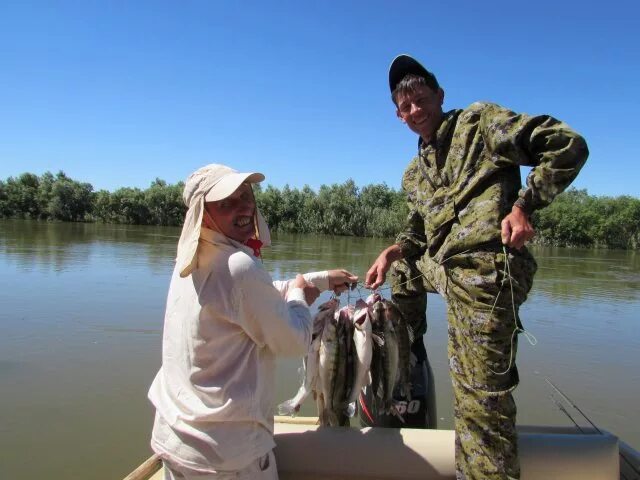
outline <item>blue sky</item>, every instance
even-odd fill
[[[640,195],[640,178],[637,113],[640,60],[640,8],[635,1],[584,2],[444,1],[281,1],[46,1],[38,2],[3,0],[0,4],[0,180],[26,172],[64,171],[74,179],[90,182],[96,190],[131,186],[146,188],[157,176],[173,184],[206,163],[225,163],[240,169],[265,172],[268,184],[314,187],[353,178],[358,186],[384,182],[398,189],[402,172],[416,149],[416,138],[396,117],[388,94],[387,67],[398,53],[411,53],[435,73],[446,92],[445,109],[460,108],[479,100],[496,102],[514,110],[535,114],[547,113],[565,121],[586,137],[592,155],[574,185],[597,195]]]

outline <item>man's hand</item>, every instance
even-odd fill
[[[314,303],[320,294],[320,290],[316,286],[310,282],[306,281],[302,275],[298,274],[293,281],[292,286],[294,288],[299,288],[303,289],[306,303],[309,306]]]
[[[365,281],[365,287],[375,290],[385,282],[386,275],[393,262],[402,258],[402,253],[399,245],[395,244],[382,251],[377,258],[366,274]]]
[[[522,209],[513,205],[511,213],[506,216],[501,223],[501,233],[502,243],[508,246],[519,250],[524,246],[527,241],[534,237],[535,232],[528,216]]]
[[[329,289],[334,291],[335,294],[338,295],[347,290],[358,281],[358,276],[355,275],[344,269],[334,269],[328,271]]]

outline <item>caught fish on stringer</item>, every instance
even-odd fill
[[[356,405],[364,388],[371,388],[375,398],[377,410],[397,417],[403,422],[401,410],[394,399],[394,390],[399,389],[409,399],[411,390],[409,357],[413,333],[392,301],[383,299],[379,294],[373,294],[365,301],[360,298],[352,305],[339,308],[339,301],[334,298],[320,306],[314,320],[312,340],[307,355],[303,360],[304,379],[296,395],[278,406],[279,415],[295,415],[311,392],[316,401],[320,426],[348,426],[357,409]]]

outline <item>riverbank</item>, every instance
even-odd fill
[[[160,179],[155,179],[147,189],[124,187],[111,192],[104,190],[94,191],[92,185],[73,180],[60,171],[55,175],[47,172],[40,177],[29,172],[0,182],[0,218],[25,218],[41,220],[78,221],[97,221],[110,224],[181,226],[185,211],[182,198],[183,183],[171,185]],[[381,238],[394,236],[403,229],[408,210],[404,193],[383,183],[359,186],[351,178],[345,182],[322,186],[316,191],[307,186],[299,188],[254,185],[256,200],[271,229],[280,233],[315,234]],[[558,196],[550,206],[533,214],[532,221],[537,234],[535,243],[547,246],[614,248],[636,250],[640,247],[640,199],[628,196],[602,197],[589,195],[587,191],[571,188]]]

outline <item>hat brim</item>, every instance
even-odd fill
[[[411,56],[404,54],[397,56],[392,62],[389,68],[389,86],[392,93],[405,76],[409,74],[413,74],[424,77],[431,77],[432,75],[427,69]]]
[[[247,173],[242,173],[238,172],[225,175],[205,194],[204,198],[205,202],[211,202],[223,200],[232,194],[244,183],[258,183],[264,180],[266,178],[263,174],[255,172]]]

